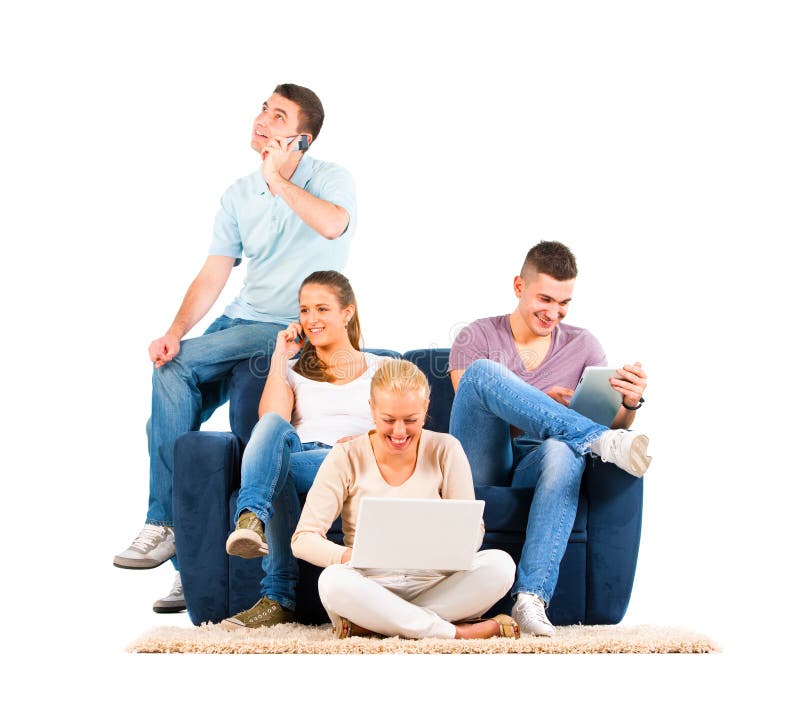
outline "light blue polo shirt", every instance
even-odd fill
[[[334,164],[314,159],[304,153],[290,181],[318,198],[343,207],[350,216],[349,225],[343,234],[334,240],[326,239],[302,221],[283,199],[270,193],[260,170],[238,180],[223,194],[215,223],[209,254],[248,259],[246,275],[242,290],[224,312],[228,317],[277,323],[287,325],[298,318],[298,293],[301,281],[312,272],[319,270],[343,270],[354,231],[356,210],[354,180],[347,170]]]

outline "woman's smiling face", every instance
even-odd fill
[[[299,320],[307,339],[315,346],[320,346],[324,347],[348,342],[347,324],[354,314],[354,305],[341,306],[337,297],[336,290],[324,285],[310,283],[303,286],[299,295]]]
[[[371,394],[370,405],[376,428],[376,434],[380,443],[390,455],[415,454],[423,427],[429,402],[421,392],[396,392],[377,389]]]

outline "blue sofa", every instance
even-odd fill
[[[175,444],[174,505],[176,544],[188,613],[193,623],[216,622],[250,607],[258,598],[262,570],[260,561],[227,556],[225,549],[226,538],[232,529],[240,476],[241,455],[257,418],[257,408],[264,382],[264,373],[254,373],[247,361],[242,361],[234,370],[230,382],[230,432],[197,431],[184,434]],[[641,531],[643,481],[597,459],[587,458],[578,511],[548,614],[554,624],[615,624],[623,618],[631,595]],[[476,498],[485,500],[485,529],[484,548],[501,548],[519,561],[533,489],[504,486],[476,486]],[[448,431],[450,409],[454,394],[447,371],[449,349],[426,349],[406,352],[403,357],[421,367],[431,383],[432,393],[426,428],[437,431]],[[319,600],[316,583],[321,569],[301,561],[297,593],[297,621],[320,624],[328,620]],[[507,596],[495,606],[492,613],[509,612],[513,601]],[[337,519],[328,536],[341,543],[341,526]],[[398,357],[394,351],[371,351]]]

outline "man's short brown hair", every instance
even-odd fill
[[[519,276],[527,279],[537,273],[542,273],[550,276],[557,280],[562,281],[575,279],[578,273],[576,260],[569,248],[560,242],[552,241],[542,241],[528,251]]]
[[[273,92],[289,100],[298,105],[300,112],[299,116],[300,120],[299,127],[300,132],[311,134],[312,138],[316,140],[324,120],[324,112],[322,104],[317,95],[309,89],[295,84],[278,84]]]

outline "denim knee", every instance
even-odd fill
[[[293,429],[292,425],[281,416],[274,412],[268,412],[261,416],[251,432],[250,442],[262,440],[277,433],[285,431],[287,428]]]
[[[542,452],[542,478],[550,480],[556,479],[561,482],[572,483],[580,483],[585,465],[585,458],[577,454],[565,443],[556,439],[548,438],[536,449]]]
[[[482,377],[487,374],[496,373],[500,372],[505,367],[495,361],[483,358],[474,361],[467,367],[460,380],[459,385],[465,381],[470,382]]]
[[[152,377],[153,391],[170,394],[176,390],[181,391],[188,385],[195,385],[192,372],[177,358],[169,362],[159,368],[154,368]]]
[[[478,359],[471,363],[461,376],[454,400],[455,412],[461,412],[465,406],[472,407],[476,402],[482,403],[485,390],[491,379],[503,371],[503,366],[493,361],[486,359]]]

